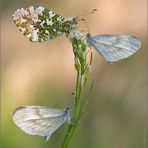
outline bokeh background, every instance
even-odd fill
[[[105,62],[101,56],[93,49],[94,56],[93,61],[92,74],[92,78],[95,82],[92,96],[86,113],[80,124],[70,145],[70,148],[144,148],[144,130],[147,126],[146,121],[148,116],[147,107],[148,72],[147,65],[148,53],[146,41],[147,37],[147,0],[87,0],[83,1],[77,0],[28,0],[23,1],[17,0],[2,0],[1,35],[2,59],[1,65],[2,69],[1,110],[1,144],[2,148],[59,148],[65,135],[67,126],[66,124],[62,125],[52,136],[46,144],[43,137],[29,135],[21,131],[12,121],[12,115],[15,108],[24,105],[43,105],[58,108],[65,108],[68,104],[72,102],[74,98],[72,94],[74,92],[76,75],[74,67],[74,62],[72,48],[70,43],[66,37],[62,36],[48,42],[35,44],[28,41],[18,30],[12,20],[12,14],[17,8],[26,7],[32,5],[43,6],[58,13],[65,17],[75,16],[90,11],[96,7],[98,10],[95,14],[84,16],[89,27],[91,34],[117,33],[124,34],[129,34],[137,36],[142,42],[142,47],[136,54],[129,58],[111,65]],[[84,23],[80,22],[79,25],[82,30],[87,29]]]

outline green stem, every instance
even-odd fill
[[[93,90],[94,81],[93,81],[90,88],[86,99],[81,108],[80,117],[81,118],[84,114],[86,110],[90,97],[91,99],[92,88]]]
[[[82,115],[81,112],[85,113],[85,109],[87,105],[87,102],[84,109],[83,111],[82,109],[83,105],[82,104],[82,100],[81,98],[83,90],[84,87],[87,79],[87,75],[90,74],[89,67],[87,66],[91,66],[92,58],[92,53],[91,55],[90,64],[91,65],[87,64],[86,49],[86,44],[82,36],[77,37],[77,36],[75,37],[75,34],[80,34],[76,32],[74,34],[74,35],[73,35],[69,36],[73,46],[74,57],[75,61],[75,68],[77,72],[76,90],[75,98],[75,102],[73,110],[73,114],[72,115],[70,124],[68,126],[67,132],[63,142],[61,148],[68,148],[68,146],[75,132],[80,120]]]
[[[78,123],[80,119],[79,117],[81,109],[80,99],[81,97],[83,86],[83,82],[81,72],[81,70],[78,70],[77,72],[77,76],[76,89],[75,102],[75,106],[73,114],[71,120],[71,122],[68,127],[67,132],[62,145],[61,148],[67,148],[71,140],[78,125]]]

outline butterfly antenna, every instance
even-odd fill
[[[88,33],[90,33],[89,27],[85,19],[81,19],[81,21],[83,21],[85,23],[87,30],[82,30],[83,32],[86,31]]]
[[[98,9],[94,9],[90,12],[81,14],[75,17],[77,18],[79,18],[79,17],[91,14],[95,13],[97,10]],[[77,23],[81,21],[85,21],[84,22],[87,28],[87,30],[82,30],[81,32],[87,31],[87,33],[91,32],[89,30],[89,28],[87,24],[85,19],[78,19],[77,22]]]
[[[93,9],[92,11],[87,13],[80,14],[76,17],[79,17],[91,14],[95,13],[97,10],[98,9]]]

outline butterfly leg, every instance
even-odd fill
[[[90,46],[86,54],[88,54],[92,49],[92,47]]]

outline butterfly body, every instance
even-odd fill
[[[16,109],[15,113],[14,111],[13,119],[14,123],[19,127],[25,132],[31,135],[35,135],[44,136],[46,137],[46,141],[49,139],[53,132],[57,130],[64,122],[66,122],[70,123],[70,119],[71,111],[69,108],[63,109],[51,109],[45,106],[24,106]]]
[[[127,35],[111,34],[107,34],[92,36],[88,33],[86,36],[86,41],[89,47],[90,46],[91,46],[96,49],[96,51],[100,53],[103,57],[104,59],[110,63],[115,62],[128,57],[132,55],[140,48],[141,44],[140,40],[137,38],[133,36]]]

